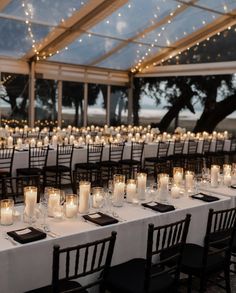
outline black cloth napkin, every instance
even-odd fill
[[[236,189],[236,185],[231,185],[230,187],[234,189]]]
[[[211,202],[218,201],[219,199],[218,197],[209,195],[203,193],[199,193],[191,196],[192,198],[201,200],[207,202]]]
[[[39,240],[46,238],[47,234],[43,232],[32,227],[29,227],[25,228],[7,232],[7,234],[13,238],[16,241],[22,244],[23,244]]]
[[[85,220],[87,220],[99,225],[102,226],[118,223],[119,221],[117,219],[105,214],[101,213],[102,212],[98,212],[96,213],[85,215],[83,216]]]
[[[171,211],[175,210],[174,206],[173,205],[169,205],[156,202],[147,202],[149,203],[144,203],[142,204],[143,206],[154,210],[162,213]]]

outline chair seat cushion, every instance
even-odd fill
[[[59,166],[54,165],[56,166],[47,166],[43,169],[46,171],[51,172],[56,172],[54,173],[58,172],[61,173],[66,172],[70,172],[70,167],[62,165],[57,165]]]
[[[125,159],[124,160],[120,160],[119,162],[120,164],[129,165],[137,165],[141,164],[141,162],[137,160]]]
[[[68,282],[62,281],[64,282],[60,282],[59,291],[59,292],[63,292],[69,290],[75,289],[76,288],[80,288],[81,286],[78,282],[72,281],[66,281]],[[28,293],[53,293],[52,286],[50,285],[43,287],[29,291],[25,292]],[[81,293],[86,293],[89,291],[85,290],[82,290]]]
[[[182,262],[181,271],[188,274],[199,275],[201,274],[203,266],[203,257],[204,249],[203,247],[196,244],[189,243],[188,245],[187,243],[184,249]],[[224,263],[224,258],[217,254],[209,255],[208,258],[206,269],[206,273],[209,273],[217,271],[224,267],[225,261]]]
[[[0,169],[0,178],[5,177],[10,177],[11,176],[10,172],[6,171],[1,171]]]
[[[18,176],[19,175],[38,175],[42,174],[42,169],[38,168],[20,168],[16,170]]]
[[[132,260],[116,266],[110,268],[106,277],[105,278],[105,288],[109,290],[114,293],[140,293],[144,292],[144,283],[145,269],[146,259],[132,259]],[[153,278],[150,285],[149,293],[160,292],[172,292],[171,289],[174,284],[174,280],[169,274],[165,274],[165,275],[158,277]]]
[[[119,165],[120,165],[120,163],[116,161],[102,161],[100,164],[101,167],[109,167],[107,168],[111,167],[115,166],[115,167]]]
[[[78,163],[76,164],[75,165],[75,169],[84,169],[88,170],[97,169],[99,168],[99,165],[96,163]]]

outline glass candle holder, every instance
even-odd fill
[[[229,164],[224,164],[223,167],[223,182],[225,186],[230,186],[232,183],[232,166]]]
[[[193,171],[186,171],[185,174],[185,185],[186,191],[193,191],[194,187],[194,175],[195,175]]]
[[[126,190],[126,198],[127,202],[132,203],[136,201],[137,194],[136,191],[136,180],[132,179],[128,179],[127,181]]]
[[[53,217],[54,217],[54,209],[56,209],[59,205],[60,207],[60,190],[55,188],[51,188],[53,187],[47,189],[47,193],[48,209],[48,216]]]
[[[0,221],[1,225],[8,226],[13,224],[14,208],[14,201],[11,199],[4,199],[0,201]]]
[[[159,174],[158,175],[158,188],[159,198],[161,202],[165,202],[167,201],[168,191],[169,179],[169,175],[165,173],[161,173]]]
[[[117,207],[119,207],[123,206],[124,199],[125,185],[125,177],[124,175],[116,174],[113,177],[113,205]]]
[[[93,188],[92,189],[93,206],[93,208],[100,209],[103,207],[104,203],[104,191],[103,187],[95,187]]]
[[[145,200],[146,183],[147,181],[147,174],[145,173],[138,173],[137,176],[137,187],[138,199],[141,200]]]
[[[89,203],[90,199],[91,183],[87,181],[80,181],[79,186],[79,212],[83,214],[89,212]]]
[[[68,218],[73,218],[77,216],[78,208],[78,195],[76,194],[68,194],[67,196],[66,194],[65,211],[65,216]]]
[[[36,221],[35,213],[36,209],[37,201],[37,187],[33,186],[26,186],[28,187],[24,187],[24,202],[25,206],[24,213],[24,221],[31,224]]]
[[[179,186],[181,186],[183,181],[183,168],[181,167],[174,167],[173,170],[173,183]]]
[[[172,198],[179,198],[180,196],[180,187],[177,185],[173,184],[171,188],[171,194]]]
[[[211,187],[218,187],[219,176],[220,172],[220,166],[218,165],[211,165]]]

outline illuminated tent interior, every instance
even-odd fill
[[[236,72],[235,52],[234,48],[236,32],[236,2],[232,0],[114,0],[85,0],[81,1],[71,0],[66,1],[60,0],[53,1],[37,0],[2,0],[0,4],[0,62],[1,82],[2,88],[0,94],[4,98],[4,88],[10,96],[11,89],[6,88],[13,79],[20,78],[23,85],[15,95],[17,97],[24,92],[27,97],[27,112],[24,117],[11,113],[10,118],[25,118],[31,126],[37,121],[45,118],[39,112],[49,106],[45,103],[48,94],[42,94],[38,88],[42,87],[42,80],[47,80],[54,89],[56,99],[50,103],[54,105],[55,115],[48,117],[60,125],[65,119],[63,112],[64,107],[70,107],[74,105],[62,100],[66,93],[65,87],[76,88],[76,84],[81,87],[80,92],[82,96],[83,110],[77,117],[83,115],[78,124],[86,125],[97,122],[88,117],[89,109],[93,107],[89,97],[93,89],[90,85],[100,84],[99,91],[106,95],[103,102],[103,123],[112,124],[112,114],[110,110],[105,110],[112,108],[113,90],[119,88],[126,91],[127,96],[126,117],[124,123],[135,123],[133,116],[133,84],[135,78],[158,77],[232,74]],[[6,113],[2,110],[2,117],[7,117]],[[1,107],[5,105],[3,101]]]

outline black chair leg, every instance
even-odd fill
[[[224,275],[226,284],[226,291],[227,293],[231,293],[230,278],[230,271],[228,268],[224,271]]]
[[[191,293],[192,289],[192,275],[188,275],[187,289],[187,293]]]
[[[206,280],[204,275],[201,275],[200,282],[200,291],[198,292],[203,293],[205,292]]]

